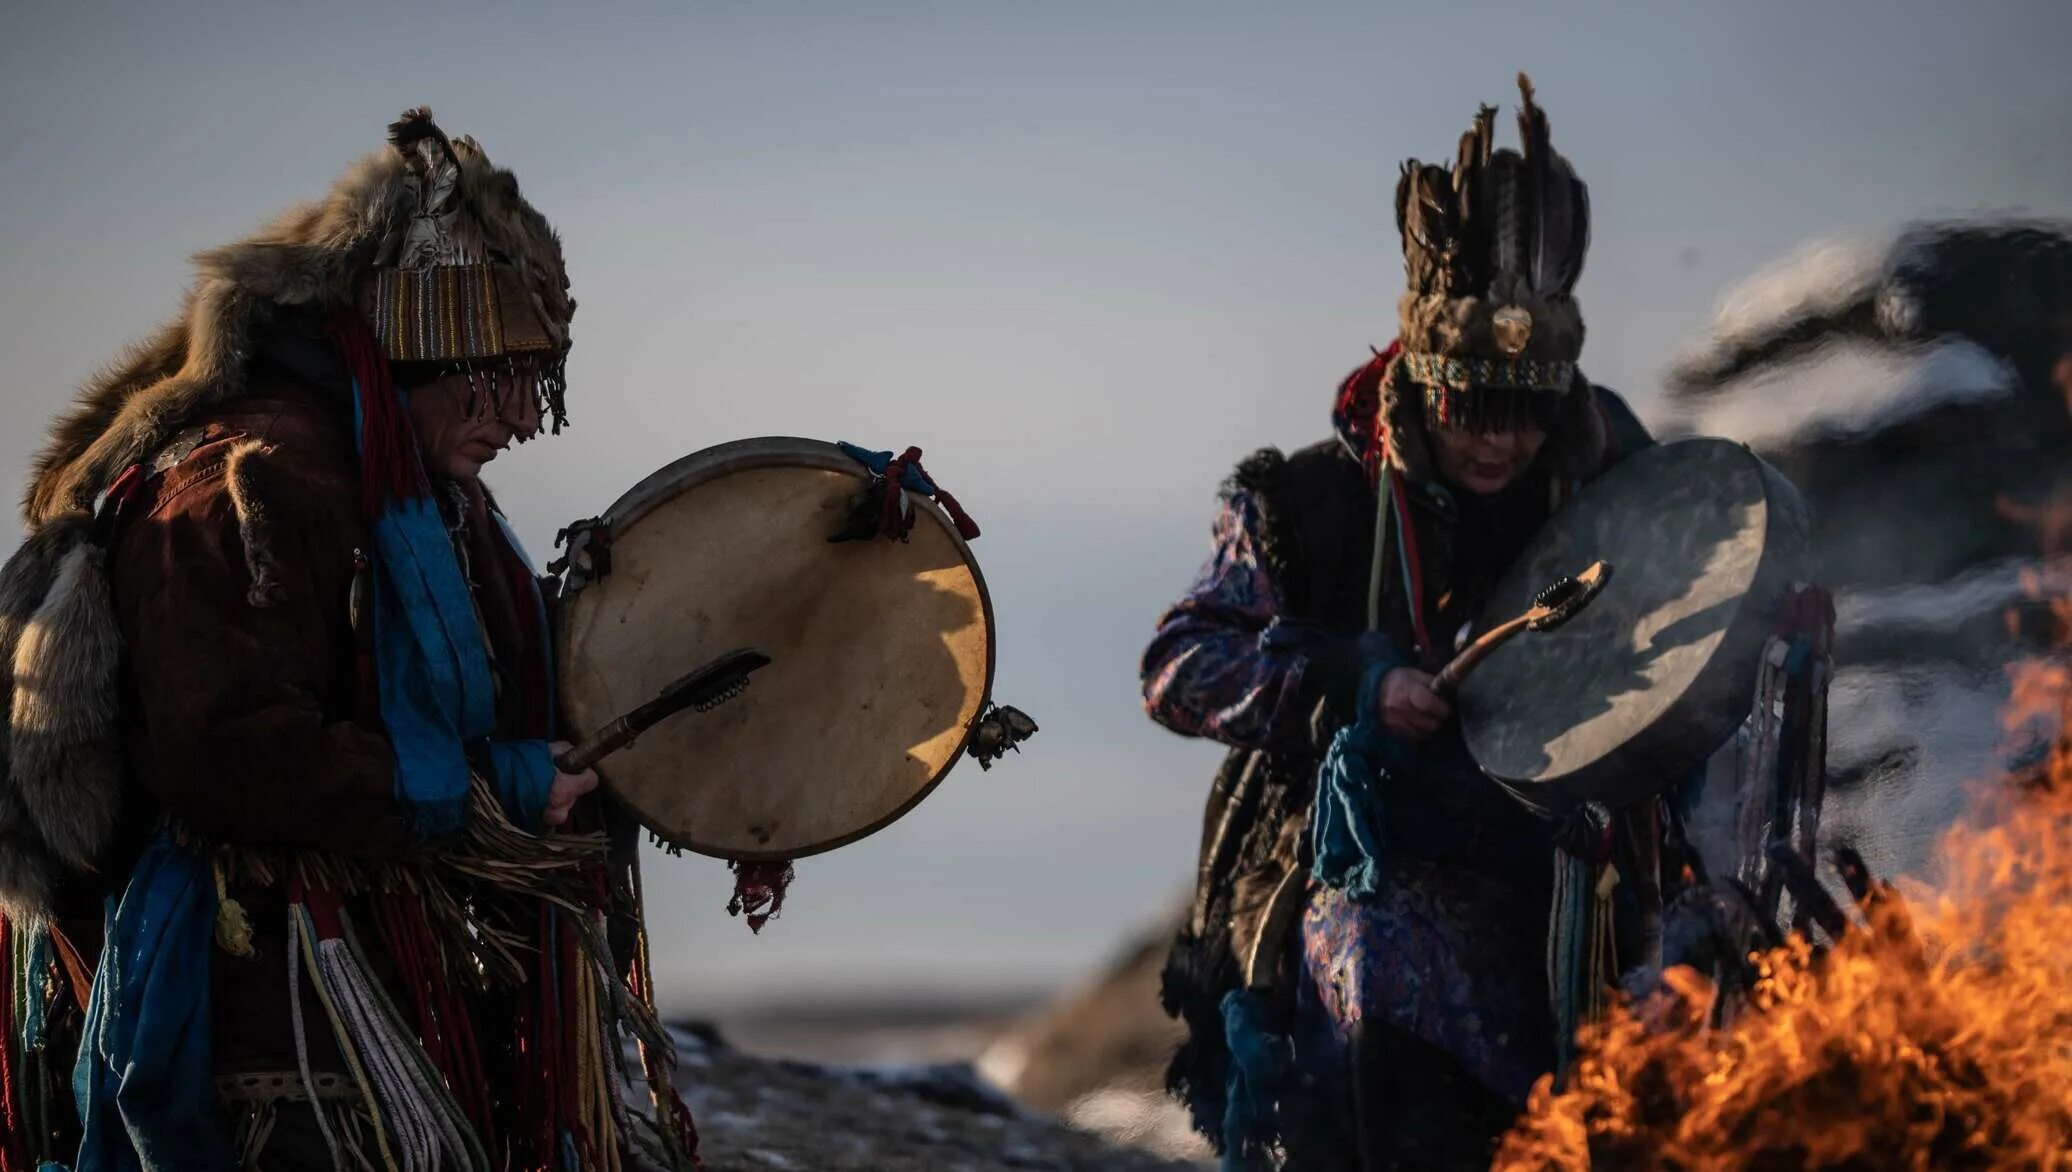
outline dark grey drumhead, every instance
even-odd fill
[[[1747,715],[1762,650],[1787,588],[1812,576],[1807,506],[1795,486],[1742,445],[1718,439],[1690,439],[1648,447],[1622,462],[1568,503],[1529,543],[1490,599],[1479,626],[1485,628],[1524,612],[1538,591],[1602,558],[1617,571],[1601,594],[1575,618],[1551,632],[1522,634],[1496,650],[1463,684],[1457,702],[1468,749],[1482,768],[1533,809],[1558,814],[1587,799],[1620,806],[1661,791],[1719,748]]]

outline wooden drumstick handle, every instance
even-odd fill
[[[669,684],[652,700],[620,716],[554,760],[556,768],[565,774],[575,774],[590,769],[602,758],[627,745],[650,727],[688,708],[706,709],[727,701],[745,687],[750,674],[771,662],[767,655],[751,649],[740,649],[721,656]]]
[[[580,774],[592,768],[598,760],[623,747],[637,737],[639,730],[632,727],[629,716],[621,716],[599,731],[554,759],[555,766],[562,774]]]
[[[1466,676],[1500,645],[1528,628],[1530,617],[1522,616],[1499,626],[1480,636],[1445,665],[1433,679],[1432,690],[1443,699],[1452,700]]]
[[[1601,560],[1593,563],[1577,576],[1561,578],[1538,593],[1526,612],[1490,630],[1466,647],[1441,669],[1431,685],[1435,694],[1450,702],[1468,674],[1499,646],[1526,630],[1548,631],[1563,625],[1589,604],[1611,579],[1613,566]]]

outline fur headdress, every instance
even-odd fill
[[[198,254],[194,281],[177,316],[86,386],[36,457],[22,505],[28,538],[0,572],[0,828],[0,911],[25,920],[47,912],[53,887],[62,874],[88,871],[114,831],[121,788],[115,726],[120,641],[91,512],[122,471],[162,450],[190,421],[240,395],[255,347],[287,313],[357,311],[366,316],[388,359],[475,369],[506,365],[528,377],[558,426],[562,419],[561,376],[573,310],[559,239],[544,217],[523,198],[512,172],[495,166],[472,138],[448,139],[425,109],[412,109],[389,127],[387,146],[350,167],[322,200],[296,207],[242,241]]]
[[[180,314],[87,387],[72,410],[61,417],[36,461],[24,503],[24,522],[32,530],[58,516],[86,509],[120,471],[162,445],[188,417],[238,395],[253,344],[282,310],[358,308],[367,313],[392,360],[458,361],[536,352],[558,370],[574,308],[558,237],[542,215],[523,198],[512,172],[495,166],[471,138],[448,139],[419,107],[390,126],[388,147],[355,163],[322,201],[295,207],[249,238],[196,256],[196,277]]]
[[[1396,194],[1396,217],[1405,259],[1406,289],[1399,303],[1399,352],[1386,373],[1383,389],[1390,459],[1401,470],[1422,475],[1430,468],[1423,441],[1424,427],[1504,428],[1530,420],[1545,425],[1564,462],[1591,468],[1602,451],[1603,437],[1587,382],[1576,369],[1585,331],[1574,293],[1589,241],[1588,189],[1551,145],[1548,118],[1535,102],[1530,79],[1519,74],[1522,152],[1493,148],[1495,107],[1481,106],[1450,167],[1409,160],[1403,166]]]

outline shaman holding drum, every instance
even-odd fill
[[[1202,1131],[1239,1166],[1347,1169],[1484,1167],[1499,1136],[1608,982],[1650,950],[1676,810],[1663,798],[1729,735],[1746,711],[1762,636],[1805,540],[1795,493],[1734,445],[1657,447],[1623,402],[1577,369],[1584,329],[1574,293],[1590,229],[1586,189],[1550,142],[1548,120],[1521,76],[1523,152],[1494,149],[1494,109],[1482,108],[1450,168],[1407,162],[1395,198],[1407,280],[1397,340],[1343,380],[1333,408],[1334,438],[1286,456],[1270,448],[1241,463],[1223,491],[1212,556],[1189,592],[1164,616],[1141,669],[1148,712],[1168,729],[1232,746],[1207,805],[1196,901],[1166,966],[1163,1000],[1189,1031],[1168,1075]],[[1443,669],[1476,633],[1523,629],[1461,683]],[[1586,570],[1588,586],[1541,597],[1568,622],[1542,632],[1519,620],[1553,581]],[[1612,649],[1583,664],[1581,645]]]
[[[673,464],[577,533],[564,580],[539,580],[480,478],[502,449],[563,425],[572,301],[557,235],[481,148],[412,109],[330,193],[241,242],[206,253],[183,315],[95,383],[53,431],[28,492],[25,543],[0,574],[0,660],[12,702],[0,794],[0,1167],[157,1168],[695,1168],[697,1134],[670,1081],[676,1059],[655,1014],[638,865],[639,830],[742,864],[738,894],[753,926],[775,913],[787,861],[870,834],[916,804],[964,754],[988,764],[1036,729],[1016,710],[992,707],[992,609],[967,543],[978,531],[909,450],[899,455],[794,439],[725,444]]]

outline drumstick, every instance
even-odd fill
[[[1523,631],[1544,632],[1558,627],[1572,618],[1593,600],[1610,580],[1613,569],[1612,564],[1599,560],[1577,575],[1561,578],[1538,593],[1525,613],[1486,632],[1447,663],[1433,680],[1432,690],[1442,698],[1450,700],[1468,674],[1499,646]]]
[[[730,700],[747,686],[749,675],[772,661],[769,656],[753,649],[736,649],[706,663],[663,688],[656,698],[621,716],[555,759],[556,768],[565,774],[583,773],[609,754],[629,744],[643,732],[667,718],[691,707],[703,711]]]

